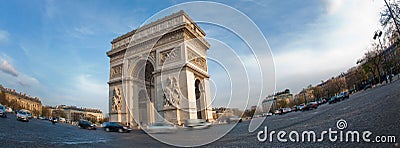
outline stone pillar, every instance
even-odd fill
[[[212,108],[211,101],[212,103],[210,89],[210,85],[209,78],[205,78],[203,79],[204,87],[204,91],[205,99],[204,103],[205,107],[205,115],[206,115],[205,119],[211,121],[213,121],[214,120],[212,114]]]
[[[187,95],[186,98],[188,99],[188,103],[189,119],[197,119],[197,109],[196,104],[195,87],[195,81],[194,83],[195,78],[194,73],[187,70],[185,71],[186,75],[186,81],[187,89],[184,91],[187,91]]]

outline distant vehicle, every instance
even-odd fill
[[[349,93],[347,92],[344,92],[340,93],[337,97],[337,99],[342,100],[349,98]]]
[[[155,123],[154,123],[147,127],[145,131],[147,131],[149,133],[154,133],[152,134],[161,133],[173,133],[177,131],[177,127],[174,125],[168,123],[162,122],[157,122]]]
[[[322,98],[321,100],[321,104],[324,104],[328,102],[329,101],[325,98]]]
[[[22,121],[30,122],[29,121],[28,113],[24,110],[19,110],[18,112],[17,110],[16,118],[17,116],[17,120]]]
[[[302,111],[310,110],[315,109],[319,108],[318,107],[318,103],[316,102],[311,102],[309,103],[303,107]]]
[[[274,114],[279,115],[283,114],[282,113],[281,110],[275,110]]]
[[[242,118],[238,116],[229,116],[226,118],[228,124],[229,123],[238,123],[242,122]]]
[[[128,128],[130,127],[125,126],[122,124],[118,122],[104,122],[103,125],[104,130],[107,132],[118,132],[120,133],[125,132],[129,132],[133,129]]]
[[[64,118],[59,118],[58,121],[62,123],[65,123],[66,121],[66,119]]]
[[[45,117],[41,116],[39,116],[38,119],[43,120],[45,120]]]
[[[291,110],[295,112],[299,111],[298,110],[297,106],[296,105],[292,107]]]
[[[11,113],[13,112],[13,109],[9,107],[5,107],[7,108],[6,111],[6,112]]]
[[[96,125],[91,122],[87,120],[79,120],[78,123],[78,125],[77,125],[79,128],[92,130],[96,130]]]
[[[52,124],[54,124],[58,122],[58,119],[54,117],[52,118],[51,118],[48,120],[52,122]]]
[[[274,115],[270,112],[266,113],[263,113],[264,116],[270,116]]]
[[[0,116],[4,118],[8,117],[7,116],[6,111],[6,107],[2,105],[0,105]]]
[[[282,111],[283,109],[283,113],[288,113],[292,111],[292,109],[290,108],[283,108]]]
[[[301,104],[297,106],[297,110],[300,111],[302,111],[305,105],[303,104]]]
[[[334,97],[331,97],[329,101],[328,100],[329,104],[332,104],[340,101],[340,99],[337,99],[337,96],[332,96]]]
[[[21,111],[25,112],[30,120],[31,119],[33,118],[33,117],[30,111],[28,110],[22,109]]]
[[[202,129],[211,127],[211,123],[204,121],[206,120],[200,119],[186,119],[184,125],[187,127],[193,129]]]
[[[367,84],[364,88],[364,90],[366,90],[372,88],[372,85],[371,84]]]

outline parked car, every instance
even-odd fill
[[[277,109],[279,110],[275,110],[274,114],[279,115],[283,114],[282,113],[281,110]]]
[[[6,112],[11,113],[13,112],[13,109],[9,107],[5,107],[7,108],[6,111]]]
[[[337,99],[337,96],[332,96],[334,97],[331,97],[329,101],[328,100],[329,104],[332,104],[340,101],[340,99]]]
[[[322,98],[321,100],[321,104],[324,104],[328,102],[329,101],[325,98]]]
[[[211,123],[204,121],[206,120],[200,119],[186,119],[184,125],[187,127],[193,129],[202,129],[211,127]],[[229,118],[228,119],[229,121]]]
[[[177,127],[174,125],[168,123],[162,122],[156,122],[152,124],[145,129],[148,133],[154,133],[152,134],[161,133],[173,133],[177,131]]]
[[[305,105],[303,104],[299,104],[301,105],[297,106],[297,110],[300,111],[302,111]]]
[[[38,119],[43,120],[45,120],[45,117],[41,116],[39,116]]]
[[[28,113],[24,110],[19,110],[18,112],[17,110],[16,118],[17,116],[17,120],[22,121],[30,122],[29,121]]]
[[[311,102],[309,103],[302,108],[302,111],[310,110],[315,109],[319,108],[318,107],[318,103],[316,102]]]
[[[270,116],[274,115],[270,112],[266,113],[263,113],[264,116]]]
[[[65,123],[66,121],[66,119],[64,118],[58,118],[58,121],[62,123]]]
[[[283,109],[284,113],[287,113],[292,112],[292,109],[290,108],[285,108]]]
[[[349,93],[347,92],[343,92],[339,94],[336,99],[343,100],[349,98]]]
[[[238,116],[228,116],[226,119],[227,123],[238,123],[242,122],[242,118]]]
[[[119,133],[126,132],[130,132],[132,129],[118,122],[104,122],[103,125],[104,130],[107,132],[121,132]]]
[[[348,99],[349,97],[349,92],[345,91],[347,92],[343,92],[344,94],[344,99]]]
[[[6,108],[5,106],[1,105],[0,106],[0,116],[4,118],[6,118],[7,117]]]
[[[77,125],[79,128],[92,130],[96,130],[96,125],[91,122],[87,120],[79,120],[78,123],[78,125]]]
[[[297,106],[295,104],[291,109],[292,111],[297,112],[298,110]]]
[[[364,90],[366,90],[372,88],[372,85],[371,84],[367,84],[366,86],[365,84]]]

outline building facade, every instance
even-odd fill
[[[284,91],[278,92],[272,95],[267,96],[265,100],[263,100],[262,104],[263,112],[267,112],[271,111],[272,112],[277,109],[287,107],[292,107],[294,104],[294,99],[293,94],[291,94],[289,89],[285,89]]]
[[[210,44],[204,40],[205,34],[189,16],[183,10],[146,25],[118,37],[111,42],[113,48],[106,53],[110,60],[109,101],[109,112],[110,121],[121,122],[134,127],[145,126],[157,121],[168,121],[175,124],[180,125],[187,119],[199,119],[212,120],[212,109],[210,97],[210,88],[208,70],[206,57]]]
[[[18,92],[14,89],[4,88],[4,87],[0,85],[0,92],[4,97],[2,103],[3,101],[3,105],[10,107],[15,110],[25,109],[30,111],[34,116],[39,116],[42,112],[42,106],[41,101],[40,99],[36,97],[32,97],[24,93]]]
[[[75,106],[72,106],[61,105],[53,107],[48,107],[52,117],[63,117],[67,120],[65,121],[75,122],[81,120],[79,119],[84,119],[89,120],[95,122],[99,122],[103,120],[103,115],[102,111],[98,109],[84,108],[79,108]]]

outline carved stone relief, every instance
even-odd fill
[[[188,51],[188,60],[195,65],[204,70],[207,71],[207,66],[206,59],[202,57],[190,49],[186,50]]]
[[[122,76],[122,64],[120,65],[118,65],[111,68],[111,70],[110,75],[111,73],[111,78],[120,77]]]
[[[122,107],[122,98],[120,89],[118,87],[114,87],[113,95],[112,100],[112,111],[114,112],[121,111]]]
[[[165,50],[167,51],[160,52],[159,57],[159,61],[160,65],[161,65],[165,64],[163,63],[167,61],[169,62],[173,62],[179,60],[181,56],[179,55],[181,55],[180,48],[173,48],[175,49]]]
[[[165,86],[164,91],[164,107],[171,107],[169,106],[174,105],[176,106],[180,104],[181,96],[181,94],[178,82],[176,78],[174,77],[170,77],[166,79],[164,86]]]

